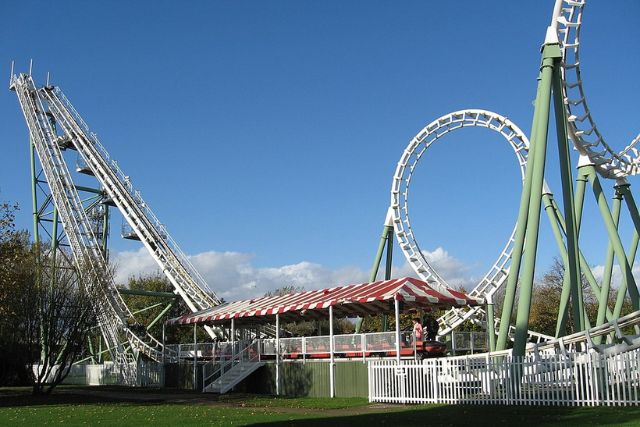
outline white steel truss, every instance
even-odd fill
[[[81,281],[93,299],[96,315],[103,335],[116,360],[127,366],[131,366],[135,355],[141,353],[157,361],[162,360],[162,344],[146,331],[132,330],[126,322],[132,315],[118,292],[112,277],[106,277],[107,263],[101,251],[98,239],[80,199],[62,154],[62,145],[73,146],[137,235],[190,309],[195,312],[218,305],[220,301],[212,291],[151,210],[120,169],[59,88],[51,86],[37,88],[31,76],[26,74],[11,77],[10,88],[16,91],[30,134],[71,248],[76,263],[85,274]],[[213,329],[207,328],[210,335],[215,336]]]

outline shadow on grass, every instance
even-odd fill
[[[202,393],[182,390],[133,388],[121,386],[63,386],[57,388],[49,395],[32,395],[30,387],[0,388],[0,407],[14,407],[60,405],[123,404],[155,405],[170,404],[175,402],[186,403],[190,401],[217,401],[217,395],[203,395]]]
[[[521,427],[542,426],[604,426],[623,425],[627,426],[640,425],[640,407],[561,407],[509,406],[429,405],[416,407],[402,411],[385,412],[360,415],[331,417],[332,418],[310,418],[280,422],[252,424],[255,426],[302,426],[307,427],[332,425],[365,426],[407,426],[517,426]]]

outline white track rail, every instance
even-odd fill
[[[391,213],[396,237],[402,251],[414,270],[421,278],[447,294],[450,287],[430,264],[420,249],[409,217],[409,196],[413,173],[423,155],[429,147],[439,139],[453,131],[467,127],[481,127],[497,132],[503,137],[513,150],[523,179],[525,174],[529,142],[525,134],[510,120],[496,113],[485,110],[469,109],[449,113],[435,120],[422,129],[410,142],[403,153],[394,174],[391,193]],[[515,226],[498,258],[487,273],[469,294],[475,297],[484,298],[496,292],[505,282],[508,274],[514,242]],[[481,307],[451,309],[439,319],[441,328],[439,334],[444,336],[467,319],[479,319],[485,315]],[[540,342],[552,338],[545,335],[532,333],[531,337]]]
[[[576,148],[583,154],[588,156],[594,163],[599,173],[605,178],[618,178],[638,174],[640,170],[640,153],[636,146],[640,140],[640,134],[624,149],[618,153],[608,145],[596,124],[588,105],[583,84],[580,60],[580,35],[583,11],[587,0],[556,0],[556,4],[552,18],[551,25],[557,32],[563,55],[562,67],[564,100],[567,113],[569,134]]]
[[[140,192],[134,189],[129,179],[110,156],[95,134],[89,131],[88,127],[58,87],[52,89],[46,88],[39,90],[49,103],[51,110],[59,125],[70,138],[76,149],[135,232],[154,259],[193,312],[219,305],[219,300],[211,290],[198,272],[143,199]]]
[[[76,263],[91,273],[91,277],[83,278],[83,282],[93,299],[96,313],[102,332],[109,346],[122,363],[131,363],[133,354],[140,352],[157,361],[162,360],[162,344],[147,332],[134,331],[127,325],[127,319],[134,318],[118,292],[112,277],[104,277],[107,267],[96,238],[74,185],[58,143],[61,137],[71,142],[103,186],[106,192],[136,231],[145,245],[192,311],[197,311],[217,305],[219,301],[156,217],[109,155],[59,89],[50,87],[37,89],[30,75],[23,74],[19,76],[12,76],[11,87],[16,91],[54,200],[70,243]],[[54,130],[47,114],[55,118],[58,130]],[[130,344],[128,349],[121,344],[123,337]],[[209,328],[209,333],[215,337],[214,331]]]
[[[11,88],[15,90],[28,126],[31,138],[42,165],[43,170],[51,189],[51,194],[60,215],[76,263],[81,274],[81,283],[96,302],[101,300],[101,304],[94,304],[95,315],[102,333],[109,347],[114,349],[115,360],[122,364],[132,362],[121,344],[119,337],[125,323],[123,313],[119,308],[121,304],[120,297],[108,283],[109,278],[105,277],[106,267],[96,239],[79,196],[73,183],[60,149],[56,142],[57,136],[45,114],[46,108],[39,96],[31,76],[23,74],[17,77],[12,76]]]

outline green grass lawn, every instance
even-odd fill
[[[0,389],[0,426],[33,426],[46,425],[83,426],[93,425],[110,426],[234,426],[238,425],[309,426],[326,425],[355,427],[360,426],[515,426],[519,427],[542,426],[640,426],[640,407],[614,408],[588,408],[446,405],[369,405],[365,398],[280,398],[239,394],[216,396],[161,390],[154,391],[135,389],[94,387],[90,388],[62,389],[47,397],[32,397],[27,391]],[[132,396],[147,401],[132,401]]]

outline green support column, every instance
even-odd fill
[[[390,207],[385,220],[385,224],[380,239],[379,245],[369,277],[369,282],[375,282],[385,248],[386,248],[385,280],[389,280],[391,277],[393,244],[393,237],[392,212]],[[355,333],[360,333],[363,321],[363,318],[358,318],[355,327]],[[386,331],[388,324],[388,320],[386,314],[383,317],[383,330]]]
[[[584,159],[588,159],[586,156],[584,157],[581,156],[577,169],[578,169],[576,180],[575,203],[574,202],[576,223],[578,233],[580,231],[585,194],[586,189],[586,185],[588,181],[588,177],[585,173],[585,169],[586,165],[580,163],[584,161]]]
[[[543,204],[549,218],[553,233],[561,255],[564,265],[566,265],[568,254],[564,239],[564,223],[562,220],[560,212],[555,202],[551,193],[546,188],[543,196]],[[557,323],[555,337],[566,335],[566,323],[568,315],[568,305],[570,293],[569,278],[566,274],[563,278],[563,286]],[[580,252],[580,265],[595,294],[599,296],[600,290],[595,279],[582,254]],[[584,326],[587,330],[589,323],[585,307],[582,306],[582,316],[585,320]],[[611,311],[606,311],[607,318],[611,318]]]
[[[638,294],[638,290],[626,254],[615,225],[600,183],[593,165],[589,166],[589,179],[600,210],[601,215],[604,221],[610,241],[614,248],[614,252],[620,266],[623,280],[621,286],[625,286],[628,290],[634,311],[640,309]]]
[[[175,299],[170,303],[146,326],[147,331],[148,330],[156,324],[173,306],[176,301]]]
[[[519,298],[517,312],[515,337],[513,351],[514,356],[524,356],[528,332],[528,326],[537,251],[542,194],[546,156],[547,140],[553,71],[554,66],[558,66],[562,55],[558,43],[548,43],[543,48],[543,58],[541,70],[541,90],[534,109],[540,113],[536,125],[535,137],[531,142],[530,151],[534,151],[534,157],[535,161],[532,176],[530,200],[528,206],[526,234],[526,239],[524,243],[524,256]]]
[[[535,163],[534,158],[535,154],[530,146],[527,159],[527,164],[521,197],[519,211],[514,238],[514,247],[512,253],[502,310],[496,350],[506,350],[510,322],[514,303],[524,245],[527,223],[527,215],[530,198],[531,186],[531,179]],[[535,136],[536,128],[536,124],[539,119],[539,110],[534,108],[534,114],[532,126],[532,141]],[[542,87],[539,75],[536,98],[536,103],[540,96]]]
[[[103,204],[105,210],[103,217],[103,240],[102,244],[103,244],[102,248],[103,256],[108,263],[108,244],[109,222],[110,219],[109,216],[109,207],[107,204]]]
[[[389,262],[390,252],[388,244],[389,240],[389,235],[393,236],[393,227],[391,226],[385,225],[381,236],[379,245],[373,265],[370,273],[369,282],[375,282],[383,254],[386,246],[387,250],[387,261],[386,272],[390,274]]]
[[[598,309],[595,326],[604,325],[612,276],[614,261],[614,251],[612,243],[610,241],[608,244],[603,276],[602,281],[601,291],[598,295]],[[620,188],[621,184],[614,187],[615,193],[612,202],[612,217],[615,227],[617,228],[619,223],[622,199],[623,197]],[[602,341],[602,336],[594,337],[594,343],[599,345]]]
[[[595,295],[600,295],[601,289],[596,280],[585,257],[580,250],[579,252],[580,260],[580,264],[581,270]],[[556,212],[556,218],[561,228],[561,230],[564,234],[565,226],[564,221],[557,205],[553,199],[550,200]],[[612,319],[612,313],[608,308],[606,315],[608,321]]]
[[[593,273],[589,264],[581,251],[577,251],[580,257],[580,268],[590,286],[593,291],[594,295],[600,295],[600,286]],[[553,206],[555,213],[555,217],[562,233],[565,233],[565,224],[560,209],[552,197],[549,200]],[[569,299],[567,292],[567,297],[563,304],[561,300],[559,313],[566,313]],[[606,315],[607,321],[611,320],[613,317],[611,310],[607,309]],[[562,319],[558,319],[559,323]]]
[[[495,323],[494,312],[493,293],[486,295],[486,302],[487,324],[487,328],[486,328],[489,339],[489,351],[491,352],[495,351],[496,345]]]
[[[555,208],[553,201],[552,194],[546,187],[542,197],[544,208],[549,220],[557,244],[563,261],[563,265],[567,265],[567,252],[565,247],[563,234],[560,228],[559,219],[559,215]],[[566,330],[566,322],[568,314],[568,303],[571,291],[570,286],[570,280],[569,276],[565,274],[563,278],[563,284],[560,301],[558,317],[555,336],[557,337],[565,334]]]
[[[393,227],[389,226],[386,226],[387,231],[386,254],[385,276],[385,280],[391,279],[392,273],[393,248]]]
[[[629,265],[633,267],[638,247],[638,243],[640,239],[640,216],[633,196],[628,185],[619,187],[621,191],[634,225],[634,234],[627,258]],[[618,317],[621,313],[626,293],[626,288],[624,288],[624,282],[619,286],[616,303],[614,309],[614,316]]]
[[[30,140],[30,163],[32,182],[32,198],[33,220],[33,231],[34,243],[38,246],[40,242],[39,235],[39,208],[37,200],[37,187],[38,181],[36,172],[35,155],[35,147],[31,138]]]
[[[562,84],[562,79],[560,67],[555,67],[553,71],[553,93],[558,149],[560,164],[564,212],[566,228],[567,252],[567,263],[565,263],[565,276],[568,275],[573,303],[573,313],[577,331],[584,330],[585,321],[584,314],[584,303],[581,284],[581,276],[579,264],[578,230],[575,215],[573,182],[568,139],[566,127],[567,122],[563,99]]]

